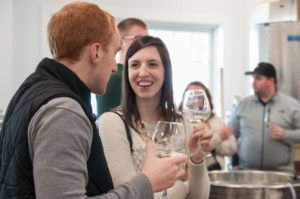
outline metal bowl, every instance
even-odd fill
[[[293,199],[300,198],[300,180],[295,176],[289,173],[265,171],[244,170],[242,171],[210,171],[209,175],[211,183],[210,199],[235,199],[239,198],[246,199]]]

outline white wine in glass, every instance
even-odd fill
[[[183,114],[187,121],[193,125],[198,125],[201,123],[205,122],[210,117],[211,113],[211,109],[209,101],[204,91],[199,89],[200,90],[189,90],[185,92],[184,97],[182,108],[182,110]],[[207,157],[212,155],[210,154],[212,153],[202,151],[200,145],[197,153],[201,153]],[[195,154],[194,152],[192,155]]]
[[[187,150],[186,149],[187,144],[186,143],[186,135],[184,131],[184,127],[182,123],[176,122],[171,122],[159,121],[156,125],[152,139],[153,143],[153,150],[157,157],[161,158],[185,155]],[[165,189],[160,199],[168,199],[167,193],[167,189]],[[183,166],[184,169],[184,165],[180,165]]]

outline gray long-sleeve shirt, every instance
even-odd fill
[[[274,170],[294,172],[293,160],[294,154],[294,149],[293,145],[296,143],[300,143],[300,104],[297,100],[283,94],[277,93],[270,102],[264,105],[260,102],[257,96],[251,96],[242,100],[235,109],[231,117],[230,122],[233,128],[234,134],[238,141],[238,146],[239,164],[240,168],[245,169]],[[280,126],[283,130],[283,138],[279,140],[271,138],[269,132],[269,123]]]
[[[28,138],[29,150],[33,166],[33,172],[36,196],[37,199],[59,198],[68,199],[74,198],[79,199],[88,198],[85,194],[88,180],[87,161],[89,156],[92,141],[93,131],[91,124],[80,105],[72,98],[62,97],[51,100],[37,111],[31,120],[28,129]],[[102,199],[126,199],[141,198],[149,199],[153,198],[152,186],[148,178],[143,174],[139,174],[128,182],[123,184],[106,194],[99,196],[91,197]]]

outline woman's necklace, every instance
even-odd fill
[[[152,138],[150,134],[149,136],[148,130],[152,131],[150,130],[152,129],[147,129],[147,127],[145,123],[146,122],[141,121],[139,125],[138,126],[138,130],[140,133],[141,136],[145,141],[147,137],[148,138],[151,139]]]
[[[147,131],[145,123],[142,121],[141,121],[138,127],[138,129],[142,138],[144,139],[148,138],[147,133]]]

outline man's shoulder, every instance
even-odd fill
[[[296,98],[295,98],[286,94],[282,93],[279,93],[278,91],[277,95],[279,99],[279,100],[286,101],[294,105],[300,105],[299,99],[298,101]]]
[[[82,107],[77,101],[72,98],[68,97],[57,97],[52,99],[41,107],[38,111],[39,112],[43,111],[44,113],[48,113],[49,111],[53,113],[53,111],[54,109],[58,111],[71,112],[83,118],[87,118],[87,117]]]
[[[116,123],[117,122],[122,122],[121,116],[123,115],[121,112],[117,111],[117,113],[112,111],[108,111],[110,112],[106,112],[102,114],[99,118],[99,122],[103,122],[107,121]]]
[[[67,109],[73,110],[74,108],[77,109],[79,108],[82,109],[80,105],[77,101],[70,97],[58,97],[51,99],[46,105],[48,106]]]
[[[251,95],[249,96],[248,96],[240,100],[239,104],[238,102],[239,105],[246,104],[250,103],[257,100],[257,96],[255,95]]]
[[[237,104],[234,109],[236,113],[237,112],[241,112],[245,110],[246,109],[253,107],[256,103],[257,100],[258,102],[257,96],[255,95],[250,95],[252,96],[248,96],[240,100]]]

